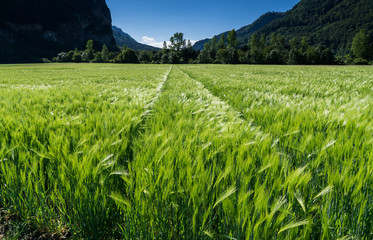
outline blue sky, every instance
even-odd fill
[[[158,1],[145,1],[105,0],[111,11],[113,25],[121,28],[139,42],[145,43],[150,45],[161,46],[164,41],[168,40],[176,32],[183,32],[186,39],[195,40],[199,40],[211,37],[216,34],[235,28],[236,30],[241,27],[249,24],[268,11],[279,11],[283,12],[292,8],[299,0],[222,0],[205,0],[173,1],[168,0]]]

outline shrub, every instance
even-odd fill
[[[355,65],[367,65],[370,63],[368,61],[362,58],[356,58],[356,60],[355,58],[353,62],[354,64]]]
[[[42,58],[42,62],[45,63],[51,63],[51,61],[50,60],[46,58]]]
[[[73,56],[72,61],[73,61],[77,63],[81,62],[82,61],[82,57],[80,53],[78,52],[76,52]]]

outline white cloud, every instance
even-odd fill
[[[190,40],[192,46],[199,40]]]
[[[160,48],[164,47],[163,46],[163,41],[159,42],[158,42],[153,38],[147,36],[143,36],[142,39],[141,43],[152,46]],[[167,45],[171,44],[169,43],[171,42],[167,42]]]
[[[146,36],[143,36],[142,39],[141,43],[152,46],[160,48],[163,48],[163,41],[159,42],[154,39],[154,38]],[[192,45],[196,42],[198,41],[196,40],[190,40]],[[168,41],[166,41],[168,47],[170,44],[170,42]]]

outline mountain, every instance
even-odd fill
[[[343,54],[349,51],[352,40],[356,33],[364,28],[371,37],[371,42],[373,42],[373,0],[302,0],[290,10],[285,13],[267,13],[251,24],[242,28],[237,31],[238,47],[244,46],[255,31],[258,35],[265,34],[268,38],[272,33],[284,35],[288,40],[293,37],[308,37],[310,45],[323,45],[332,49],[334,53]],[[196,43],[192,48],[202,50],[204,44],[211,39],[206,39]],[[227,35],[227,32],[221,34]]]
[[[43,57],[51,58],[61,51],[67,51],[76,48],[84,50],[87,40],[93,39],[96,48],[101,49],[102,45],[106,44],[110,50],[115,50],[116,46],[111,27],[111,16],[110,11],[107,6],[105,0],[61,0],[57,1],[45,0],[0,0],[0,63],[37,62]]]
[[[147,45],[139,43],[128,34],[122,31],[122,29],[115,26],[112,26],[112,29],[115,40],[117,45],[121,47],[122,47],[125,45],[129,48],[133,49],[134,50],[159,50],[159,48],[154,47]]]
[[[257,31],[274,21],[283,18],[285,15],[285,13],[277,12],[268,12],[260,17],[255,21],[251,24],[243,27],[239,29],[236,33],[237,39],[239,43],[239,45],[245,45],[253,34]]]
[[[365,28],[373,40],[373,0],[302,0],[289,11],[286,14],[283,18],[275,20],[261,29],[258,33],[268,35],[272,33],[279,33],[289,38],[296,36],[307,36],[312,44],[318,45],[319,44],[329,47],[336,52],[342,53],[349,50],[352,40],[356,33]]]
[[[248,25],[241,28],[236,31],[237,41],[238,39],[238,45],[241,46],[245,45],[248,41],[252,34],[259,30],[268,24],[275,20],[283,18],[285,15],[285,13],[275,12],[269,12],[261,16],[251,24]],[[206,39],[199,41],[194,44],[193,47],[196,50],[201,50],[204,48],[204,44],[210,41],[212,39]],[[220,39],[222,35],[227,36],[229,31],[228,31],[218,35],[218,39]]]

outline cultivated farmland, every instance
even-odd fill
[[[173,65],[47,64],[43,65],[14,65],[0,66],[0,225],[12,230],[1,233],[15,239],[31,233],[36,237],[87,239],[372,239],[373,232],[373,67],[255,66]]]

